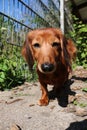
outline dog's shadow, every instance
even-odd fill
[[[63,107],[67,107],[68,103],[68,97],[69,95],[73,95],[73,97],[76,93],[70,89],[71,84],[75,83],[73,82],[75,81],[71,79],[73,78],[70,79],[66,82],[62,88],[57,94],[57,96],[54,92],[54,90],[51,90],[49,93],[49,99],[52,100],[50,99],[55,100],[53,99],[57,98],[58,104]]]
[[[82,121],[78,121],[80,122],[77,121],[72,123],[70,125],[66,130],[87,130],[87,119],[86,119]]]

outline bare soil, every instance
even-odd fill
[[[60,94],[56,97],[51,97],[51,99],[48,106],[42,106],[42,107],[37,105],[38,99],[40,98],[41,94],[40,88],[38,82],[34,83],[30,83],[24,82],[26,83],[22,85],[12,89],[8,91],[0,91],[0,130],[87,130],[87,90],[86,92],[84,88],[87,88],[87,70],[86,70],[81,67],[77,67],[77,68],[70,77],[69,81],[65,84]],[[48,86],[50,92],[48,93],[51,93],[52,86]]]

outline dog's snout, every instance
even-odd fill
[[[41,65],[41,68],[43,72],[50,72],[54,70],[54,65],[49,63],[45,63]]]

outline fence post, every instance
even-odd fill
[[[63,33],[64,33],[64,0],[60,0],[60,27]]]

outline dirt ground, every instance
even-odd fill
[[[84,88],[87,88],[87,70],[85,70],[81,67],[78,67],[73,73],[70,77],[69,81],[65,85],[65,86],[59,95],[55,98],[50,100],[49,105],[47,106],[42,106],[42,107],[37,105],[38,99],[40,98],[41,94],[40,88],[38,82],[34,83],[30,83],[24,82],[26,83],[13,89],[9,91],[0,91],[0,130],[87,130],[87,90],[86,92]],[[49,90],[50,91],[52,87],[53,86],[48,86]]]

